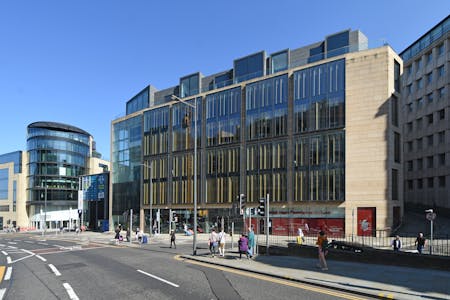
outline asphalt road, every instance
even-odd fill
[[[177,254],[191,252],[191,244],[178,244],[178,249],[170,249],[166,243],[155,244],[142,249],[73,241],[53,236],[45,238],[38,235],[10,234],[0,236],[0,265],[4,266],[0,270],[4,274],[0,287],[4,299],[183,299],[336,299],[364,299],[358,296],[316,287],[310,287],[297,283],[230,269],[216,267],[180,259]],[[198,251],[208,251],[202,248]]]

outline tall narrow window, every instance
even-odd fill
[[[396,61],[394,59],[394,85],[395,91],[400,92],[400,64]]]
[[[400,163],[401,159],[400,154],[401,153],[400,148],[401,143],[400,142],[400,134],[396,132],[394,134],[394,161],[398,163]]]
[[[392,169],[392,200],[399,200],[399,190],[398,183],[399,185],[398,174],[398,170],[394,169]]]

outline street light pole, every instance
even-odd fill
[[[194,108],[194,200],[194,221],[193,248],[193,255],[195,256],[197,252],[197,117],[198,119],[197,112],[197,98],[194,99],[194,105],[191,104],[186,102],[174,95],[172,95],[172,99],[177,101],[190,107]]]

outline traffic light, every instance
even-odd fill
[[[240,210],[240,214],[243,215],[244,213],[244,212],[246,205],[246,198],[245,194],[240,194],[239,198]]]
[[[261,198],[259,199],[258,214],[261,216],[265,216],[265,208],[266,204],[265,206],[266,199],[265,198]]]

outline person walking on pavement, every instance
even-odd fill
[[[253,226],[252,225],[249,229],[248,238],[248,253],[251,259],[253,257],[255,250],[255,235],[253,230]]]
[[[392,242],[392,246],[394,251],[396,252],[400,251],[400,250],[402,246],[401,240],[400,239],[398,235],[397,235],[393,241]]]
[[[218,236],[214,228],[212,228],[211,231],[209,238],[209,244],[210,252],[212,257],[215,257],[215,255],[218,245]]]
[[[415,244],[416,246],[417,244],[417,250],[419,254],[422,254],[425,244],[426,239],[424,237],[422,232],[421,231],[416,239]]]
[[[218,236],[219,246],[219,254],[221,257],[225,257],[225,251],[226,233],[225,234],[224,229],[222,228]]]
[[[119,244],[120,236],[121,229],[121,225],[120,224],[116,227],[115,232],[115,238],[116,244]]]
[[[171,230],[170,237],[170,248],[172,248],[172,244],[173,244],[175,249],[176,249],[176,241],[175,243],[176,239],[175,232],[174,230]]]
[[[239,259],[242,259],[242,254],[246,254],[247,258],[248,259],[249,259],[248,250],[248,239],[245,235],[243,232],[238,242],[239,254]]]
[[[327,237],[324,231],[320,231],[316,242],[316,245],[318,245],[318,252],[319,262],[318,267],[322,269],[323,270],[328,270],[327,263],[325,257],[327,253],[328,242]]]

